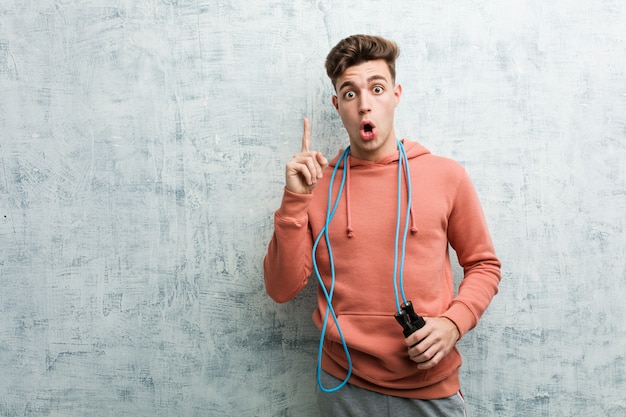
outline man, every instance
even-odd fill
[[[336,91],[332,101],[349,136],[349,146],[330,162],[319,152],[311,150],[310,123],[305,119],[301,151],[286,164],[286,182],[281,205],[274,217],[275,230],[264,261],[266,291],[277,302],[289,301],[304,287],[312,273],[319,279],[318,304],[312,318],[322,332],[318,365],[318,403],[322,416],[379,416],[384,415],[465,416],[465,406],[460,392],[459,373],[461,358],[455,345],[464,334],[474,327],[496,293],[500,279],[500,262],[496,256],[478,197],[466,172],[458,163],[432,154],[417,142],[395,139],[394,113],[402,94],[402,87],[395,82],[395,61],[399,53],[395,43],[376,36],[354,35],[339,42],[330,52],[326,61],[326,69]],[[456,295],[449,257],[449,245],[454,247],[465,275]],[[422,317],[402,323],[409,305]]]

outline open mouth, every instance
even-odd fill
[[[364,140],[370,140],[374,138],[376,133],[375,131],[376,127],[375,126],[372,122],[368,121],[363,121],[361,124],[361,130],[360,128],[361,138]]]

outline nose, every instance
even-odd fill
[[[366,94],[362,94],[360,98],[359,107],[359,113],[362,114],[366,114],[372,111],[370,97]]]

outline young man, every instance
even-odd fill
[[[318,402],[322,416],[379,416],[384,415],[465,416],[465,406],[460,394],[459,373],[461,358],[455,345],[464,334],[474,327],[496,293],[500,279],[500,262],[496,256],[479,200],[469,177],[458,163],[432,154],[417,142],[395,139],[394,113],[402,94],[401,86],[395,83],[395,61],[399,52],[394,42],[375,36],[355,35],[342,40],[329,52],[325,67],[337,93],[331,100],[349,136],[349,146],[329,163],[321,153],[310,149],[310,123],[305,119],[301,151],[286,164],[286,182],[282,202],[274,217],[275,230],[264,261],[266,291],[276,302],[285,302],[296,296],[313,273],[323,285],[318,287],[318,306],[312,318],[322,332],[318,370]],[[464,271],[464,277],[456,295],[449,256],[449,245],[454,248]],[[426,324],[414,317],[400,326],[410,303]]]

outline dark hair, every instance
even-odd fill
[[[377,36],[356,34],[346,38],[340,41],[328,54],[325,63],[326,71],[334,86],[337,80],[344,72],[349,67],[360,64],[367,61],[382,59],[386,61],[393,81],[395,84],[395,62],[399,55],[399,50],[395,42]]]

